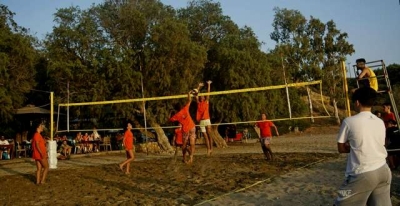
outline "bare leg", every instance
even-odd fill
[[[134,160],[134,157],[133,150],[128,150],[127,152],[126,150],[127,159],[123,162],[120,164],[119,165],[120,168],[123,172],[123,168],[126,164],[126,170],[125,174],[129,174],[130,172],[130,162]]]
[[[40,160],[39,160],[41,165],[43,169],[42,177],[41,180],[40,184],[44,184],[46,181],[47,174],[49,169],[48,160],[49,159],[45,158]]]
[[[209,146],[210,150],[210,154],[212,153],[213,149],[213,139],[211,135],[210,134],[212,133],[212,129],[210,125],[209,124],[206,128],[206,132],[208,137],[210,148]]]
[[[174,156],[175,161],[178,153],[178,147],[176,145]]]
[[[207,151],[207,155],[210,155],[211,151],[209,137],[207,134],[207,132],[202,132],[203,135],[206,143]]]
[[[267,147],[266,146],[265,141],[263,139],[259,139],[262,149],[264,155],[267,160],[270,160],[270,158]]]
[[[183,161],[185,164],[186,160],[186,156],[187,148],[188,138],[184,138],[182,148]],[[189,152],[190,154],[190,151]]]
[[[266,159],[269,160],[270,158],[267,148],[263,145],[262,147],[263,153]]]
[[[40,184],[41,178],[42,166],[39,160],[36,160],[36,165],[37,169],[36,174],[36,184]]]
[[[188,163],[193,163],[193,157],[195,150],[195,137],[193,136],[191,136],[189,137],[190,141],[190,157]]]
[[[265,144],[265,146],[268,152],[268,154],[272,161],[274,161],[274,156],[270,146],[270,144]]]

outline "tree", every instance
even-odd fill
[[[324,24],[318,19],[311,16],[308,21],[299,11],[285,9],[275,8],[275,16],[273,24],[274,30],[270,36],[277,44],[274,52],[280,53],[284,55],[285,63],[289,75],[294,82],[301,81],[308,81],[322,78],[336,111],[337,111],[337,99],[342,95],[342,91],[336,89],[342,87],[342,81],[340,65],[340,61],[344,61],[346,56],[354,53],[353,45],[347,42],[347,33],[343,33],[336,28],[336,24],[331,20]],[[307,89],[308,97],[310,95]]]
[[[250,27],[239,28],[229,17],[223,14],[220,4],[206,0],[190,1],[187,7],[179,10],[178,15],[188,26],[192,40],[197,42],[207,49],[207,62],[203,71],[203,75],[199,79],[204,81],[209,80],[213,80],[212,91],[219,91],[273,85],[271,70],[268,64],[266,54],[260,50],[261,44]],[[269,91],[267,92],[253,92],[237,94],[212,96],[210,103],[211,104],[210,111],[213,121],[218,125],[213,126],[213,135],[211,135],[217,144],[217,146],[224,147],[225,143],[217,132],[219,122],[230,122],[254,120],[257,119],[262,111],[270,113],[272,118],[278,116],[275,106],[279,105],[279,91]]]
[[[175,18],[175,12],[171,7],[165,6],[158,1],[132,0],[125,1],[109,0],[82,12],[78,7],[72,7],[65,9],[61,9],[55,14],[57,25],[47,39],[47,46],[51,62],[53,79],[58,81],[53,83],[61,93],[67,93],[65,84],[59,84],[60,80],[70,83],[70,92],[77,92],[70,100],[79,101],[93,101],[134,98],[142,98],[141,78],[143,82],[143,96],[149,97],[179,94],[188,92],[197,82],[196,77],[202,69],[206,59],[204,48],[190,40],[187,27]],[[146,104],[113,104],[111,111],[117,116],[130,119],[138,119],[134,122],[143,122],[144,105],[146,105],[146,114],[148,122],[153,128],[159,128],[159,125],[167,122],[170,109],[178,100],[172,100],[167,103],[158,101],[146,102]],[[163,130],[156,129],[160,145],[166,150],[171,150]],[[97,110],[98,116],[104,115],[104,110]],[[91,114],[96,111],[91,109],[85,111]],[[84,92],[90,89],[90,95]]]
[[[35,85],[35,64],[38,56],[34,46],[37,40],[28,34],[28,30],[17,25],[17,24],[13,19],[14,13],[9,10],[5,5],[0,4],[0,101],[1,105],[0,112],[0,124],[4,124],[12,120],[16,109],[22,107],[25,100],[24,94],[28,93]]]

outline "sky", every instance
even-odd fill
[[[384,60],[387,65],[394,63],[400,64],[400,4],[399,0],[328,0],[219,0],[213,0],[220,3],[224,14],[230,17],[240,27],[247,26],[251,27],[260,40],[265,43],[262,47],[263,52],[274,48],[275,44],[270,38],[270,34],[273,30],[272,24],[274,13],[273,8],[275,7],[299,10],[307,19],[311,16],[319,19],[324,22],[332,20],[336,23],[337,28],[343,32],[347,32],[349,36],[348,41],[354,45],[355,51],[353,55],[348,57],[347,63],[354,64],[357,58],[364,58],[368,61],[379,60]],[[0,0],[0,3],[6,5],[9,9],[15,13],[14,19],[19,25],[30,29],[31,33],[40,39],[44,38],[46,33],[50,33],[54,25],[53,18],[57,8],[62,8],[72,6],[79,6],[83,9],[87,8],[91,5],[103,2],[103,0]],[[188,0],[161,0],[162,3],[178,8],[186,7]]]

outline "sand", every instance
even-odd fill
[[[323,129],[311,130],[305,133],[287,135],[273,139],[272,147],[276,153],[277,161],[272,162],[264,160],[258,143],[253,140],[248,143],[230,143],[227,149],[215,149],[213,156],[209,157],[205,156],[205,150],[203,145],[197,146],[197,153],[194,164],[188,165],[181,162],[181,156],[176,159],[167,154],[149,155],[138,153],[131,167],[132,174],[128,176],[123,174],[116,165],[124,159],[124,153],[118,151],[106,154],[100,154],[88,156],[73,156],[71,160],[58,161],[58,168],[50,171],[47,184],[38,186],[34,184],[34,175],[35,169],[34,162],[28,158],[16,159],[9,161],[0,161],[0,205],[197,205],[332,205],[336,190],[344,179],[344,174],[346,155],[339,155],[336,150],[335,133],[336,128],[332,127]],[[400,189],[399,181],[400,177],[399,170],[393,171],[392,200],[394,205],[399,205]]]

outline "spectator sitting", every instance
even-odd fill
[[[100,136],[97,131],[97,127],[94,127],[93,129],[93,133],[92,134],[93,140],[100,140]]]
[[[89,143],[85,143],[84,146],[84,152],[92,152],[93,148],[93,145]],[[89,133],[84,133],[86,134],[83,136],[83,141],[91,141],[93,140],[91,136],[92,135],[87,134]]]
[[[60,139],[63,141],[67,141],[68,140],[66,135],[62,135],[64,136]]]
[[[246,127],[243,131],[242,142],[244,138],[244,142],[248,143],[247,142],[247,141],[250,135],[247,128]]]
[[[10,153],[10,149],[6,147],[1,147],[1,145],[9,145],[8,139],[7,141],[3,135],[2,135],[0,139],[0,159],[2,159],[3,152],[5,152],[6,151],[9,155]]]
[[[64,160],[69,159],[69,158],[65,156],[61,153],[57,153],[57,159],[60,160]]]
[[[67,157],[69,160],[70,154],[71,156],[71,151],[72,147],[69,145],[68,145],[66,140],[65,139],[60,147],[60,153]]]
[[[386,122],[388,127],[386,130],[386,139],[385,143],[386,147],[388,150],[395,149],[400,149],[400,134],[399,130],[397,126],[397,122],[393,120],[390,120]],[[389,150],[388,155],[388,160],[390,169],[395,169],[398,167],[399,163],[399,159],[397,155],[398,152],[395,151],[391,152]]]
[[[75,136],[75,141],[74,146],[78,149],[78,153],[81,153],[83,148],[83,144],[80,142],[83,140],[81,132],[78,132],[76,138]]]
[[[55,141],[57,142],[61,141],[61,138],[57,133],[54,138]]]

